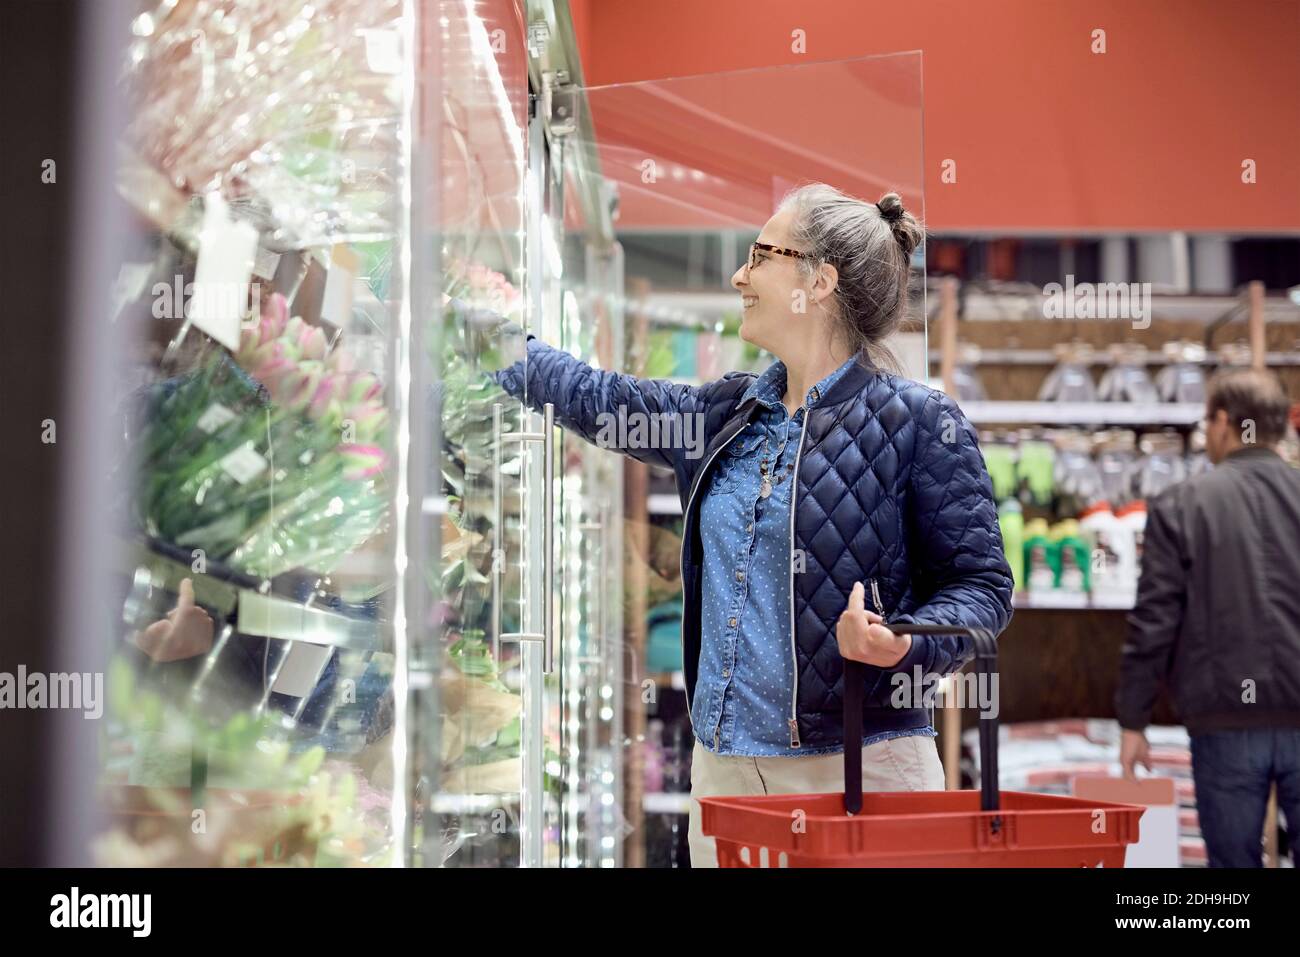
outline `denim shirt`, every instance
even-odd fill
[[[741,400],[756,397],[761,411],[718,455],[699,514],[703,549],[702,647],[691,718],[696,737],[707,750],[720,754],[753,756],[798,756],[842,752],[842,745],[791,748],[789,723],[794,685],[790,592],[792,490],[805,413],[856,360],[851,359],[808,391],[804,405],[791,416],[782,401],[786,386],[786,369],[778,360],[751,385]],[[932,727],[864,735],[863,745],[905,735],[936,735]],[[761,464],[765,457],[771,492],[767,498],[761,497]]]

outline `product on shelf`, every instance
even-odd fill
[[[1138,464],[1137,459],[1137,436],[1130,430],[1115,429],[1098,434],[1094,442],[1097,466],[1101,477],[1101,495],[1111,502],[1123,503],[1132,497]]]
[[[1025,524],[1023,544],[1025,584],[1026,590],[1031,593],[1047,594],[1056,588],[1059,551],[1049,537],[1047,522],[1041,518],[1032,520]]]
[[[1037,396],[1040,401],[1068,402],[1089,402],[1097,400],[1097,390],[1088,367],[1093,357],[1091,347],[1076,342],[1058,349],[1058,365],[1050,371]]]
[[[211,350],[197,370],[164,383],[150,403],[137,457],[140,471],[138,507],[146,533],[176,545],[204,550],[205,555],[251,575],[269,579],[299,567],[324,574],[383,527],[388,514],[384,476],[387,418],[380,382],[371,375],[351,372],[354,362],[343,346],[327,351],[323,329],[289,317],[286,299],[277,293],[267,298],[260,324],[244,331],[233,365],[222,351]]]
[[[1140,442],[1140,448],[1143,454],[1138,464],[1134,490],[1136,496],[1145,499],[1151,498],[1167,488],[1184,480],[1188,475],[1183,453],[1184,445],[1182,437],[1175,432],[1166,431],[1159,433],[1149,433],[1143,436]]]
[[[988,433],[982,433],[980,437],[981,448],[992,485],[995,499],[1001,501],[1016,494],[1017,488],[1017,449],[1010,442]]]
[[[1003,543],[1003,549],[1011,569],[1015,588],[1018,592],[1025,587],[1025,553],[1024,549],[1025,533],[1023,510],[1019,502],[1012,499],[1005,499],[999,507],[999,522]]]
[[[1016,466],[1017,484],[1024,489],[1029,503],[1040,506],[1050,505],[1054,491],[1054,476],[1056,456],[1056,450],[1050,442],[1038,440],[1022,440],[1019,445]]]
[[[1079,533],[1079,523],[1072,518],[1061,522],[1051,530],[1050,536],[1058,555],[1055,587],[1065,594],[1074,596],[1086,594],[1090,589],[1090,547]]]
[[[1117,522],[1132,536],[1135,567],[1140,570],[1142,557],[1142,547],[1147,514],[1145,500],[1134,500],[1116,511]]]
[[[1058,515],[1073,516],[1104,496],[1102,474],[1092,456],[1093,447],[1091,435],[1081,432],[1065,431],[1057,434],[1057,449],[1053,473],[1053,483],[1056,495]]]
[[[1117,603],[1131,603],[1135,594],[1138,572],[1135,540],[1132,528],[1119,521],[1107,500],[1088,507],[1080,517],[1079,528],[1093,543],[1091,570],[1091,592],[1093,596]]]
[[[1202,404],[1206,398],[1206,380],[1204,368],[1206,352],[1203,344],[1190,342],[1172,341],[1164,344],[1163,351],[1170,362],[1158,372],[1155,379],[1155,385],[1160,400],[1164,402],[1193,403]]]
[[[1154,404],[1158,400],[1157,390],[1146,369],[1148,358],[1144,347],[1124,344],[1112,348],[1113,366],[1104,373],[1097,387],[1097,398],[1102,401]]]

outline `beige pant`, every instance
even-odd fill
[[[720,796],[843,792],[844,782],[843,754],[839,753],[797,757],[749,757],[713,754],[697,740],[693,749],[688,837],[692,867],[717,867],[715,840],[702,834],[698,798]],[[917,791],[945,790],[945,780],[934,737],[914,735],[880,741],[863,748],[862,779],[864,792]]]

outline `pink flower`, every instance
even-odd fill
[[[321,327],[307,326],[296,341],[304,359],[323,360],[325,356],[327,345],[325,333]]]
[[[270,332],[270,338],[275,338],[282,334],[289,319],[289,307],[286,297],[278,292],[272,294],[262,302],[261,315],[262,320],[267,322],[267,328]]]
[[[354,425],[356,438],[360,440],[369,441],[376,439],[388,423],[388,412],[383,406],[375,402],[361,404],[345,409],[342,416],[344,422],[350,422]]]
[[[356,481],[372,477],[381,473],[386,462],[386,452],[377,446],[352,444],[339,446],[338,450],[344,461],[344,479],[348,481]]]
[[[362,373],[354,377],[345,400],[350,404],[365,403],[378,398],[382,393],[382,384],[377,377],[370,373]]]
[[[282,294],[275,293],[263,301],[259,321],[251,345],[253,349],[273,342],[283,334],[288,321],[288,302]]]
[[[271,392],[273,397],[277,395],[282,378],[296,369],[296,363],[289,358],[282,357],[271,359],[256,366],[249,373]]]
[[[278,389],[271,390],[273,395],[279,405],[286,410],[299,411],[305,408],[317,389],[323,371],[320,363],[305,361],[298,364],[278,380]]]
[[[272,362],[282,360],[287,358],[283,344],[279,340],[260,344],[250,352],[244,365],[251,373],[260,378],[257,374],[257,370]]]
[[[310,417],[316,420],[323,419],[332,407],[337,407],[345,394],[348,386],[348,381],[347,377],[337,372],[330,372],[326,363],[326,372],[321,378],[307,410]]]

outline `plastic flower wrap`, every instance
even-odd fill
[[[245,330],[233,363],[222,354],[180,381],[156,407],[144,443],[142,478],[143,525],[149,534],[184,547],[203,549],[207,556],[259,577],[272,577],[299,566],[323,573],[385,526],[388,505],[384,479],[387,416],[380,382],[372,375],[351,371],[351,360],[341,348],[327,354],[324,332],[297,319],[288,319],[284,298],[271,296],[257,325]]]
[[[303,247],[384,237],[394,234],[395,169],[401,155],[399,135],[403,61],[400,0],[159,0],[140,4],[123,73],[131,110],[123,145],[133,162],[123,172],[128,197],[152,210],[166,206],[166,198],[140,196],[139,183],[155,172],[183,197],[218,187],[230,201],[249,204]]]

